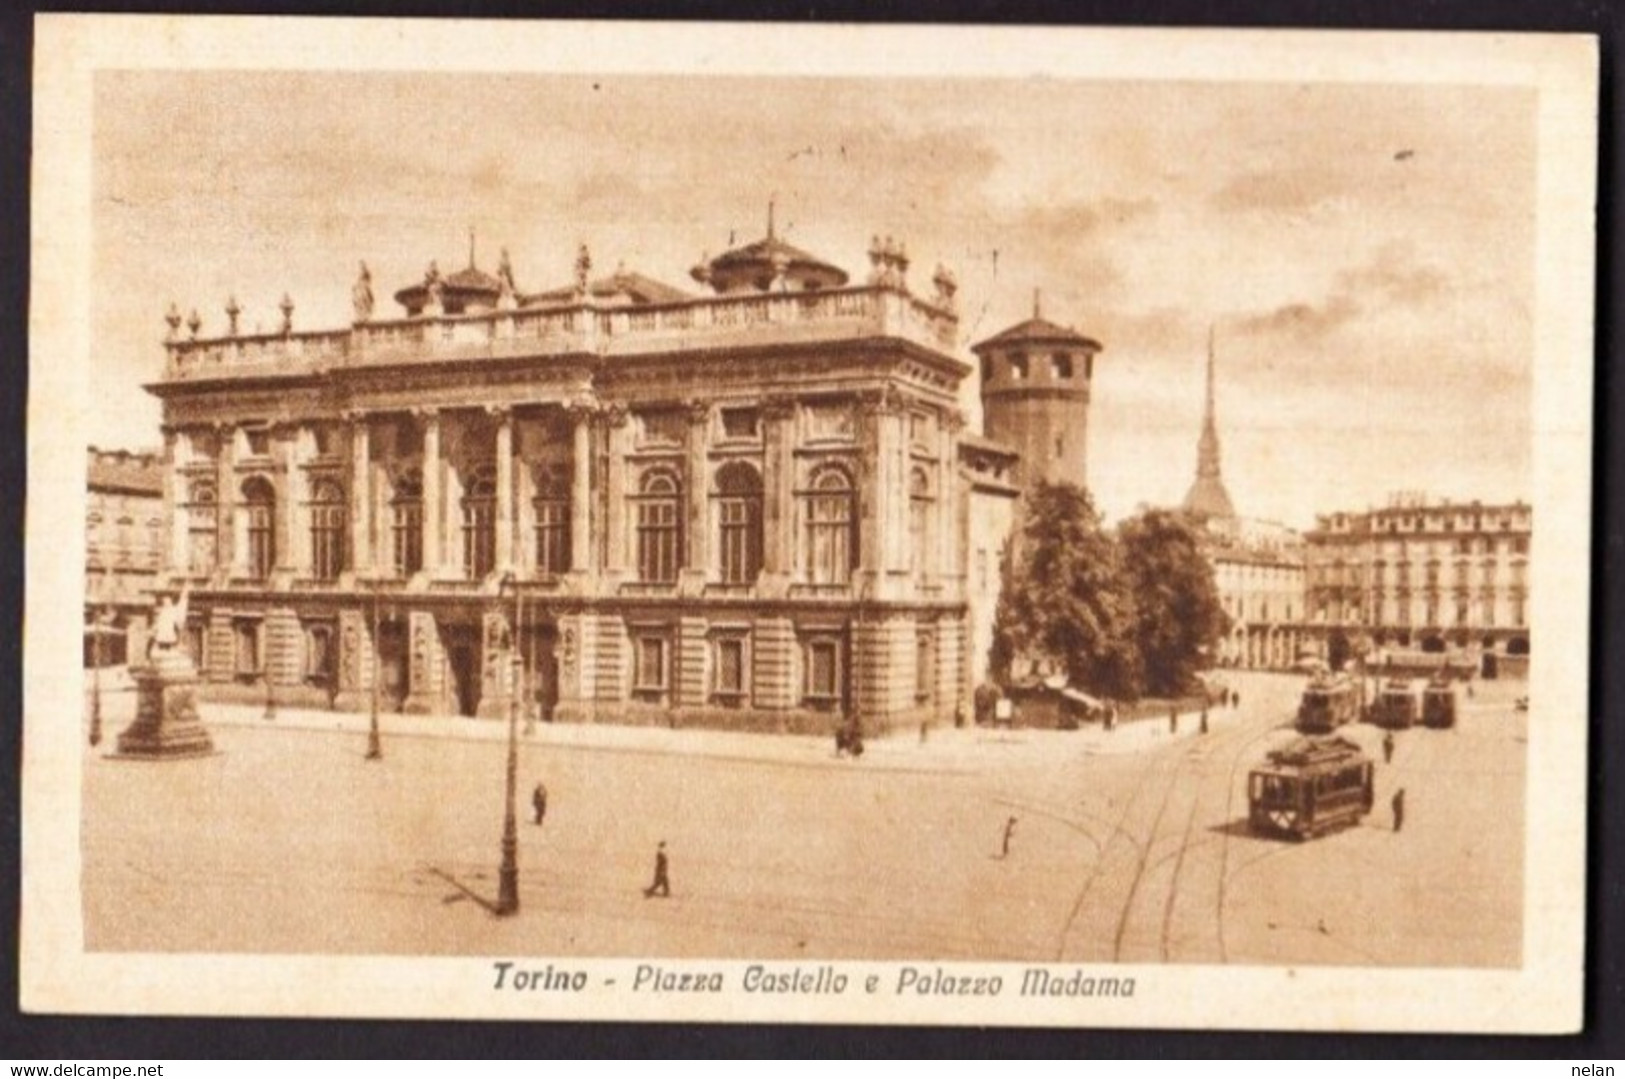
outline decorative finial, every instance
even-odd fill
[[[1041,296],[1041,289],[1035,287],[1033,294],[1033,319],[1039,319],[1042,317]]]
[[[469,239],[469,267],[474,268],[476,264],[475,260],[476,248],[476,235],[474,226],[471,224],[468,229]]]
[[[201,320],[195,308],[190,311],[187,321],[187,325],[190,332],[190,336],[194,339],[198,336],[201,324]]]
[[[698,284],[707,285],[711,282],[711,262],[708,252],[703,252],[700,260],[690,271],[690,275]]]
[[[772,241],[775,237],[775,209],[776,193],[769,199],[767,222],[767,238]]]
[[[284,334],[290,333],[292,329],[292,319],[294,308],[294,304],[289,295],[285,292],[279,307],[283,315],[281,330]]]
[[[353,323],[359,325],[370,320],[374,305],[374,299],[371,286],[371,275],[367,265],[363,260],[359,266],[358,277],[352,289]]]
[[[237,337],[239,320],[241,309],[233,293],[229,298],[225,310],[228,318],[229,336]]]
[[[578,294],[583,295],[587,294],[592,262],[589,249],[586,243],[580,243],[575,263],[576,284]]]
[[[168,339],[173,340],[177,335],[183,319],[176,303],[172,301],[164,317],[168,327]]]

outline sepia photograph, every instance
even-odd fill
[[[1581,1021],[1596,72],[1595,42],[1576,36],[459,23],[46,16],[38,21],[24,785],[23,1008],[74,1012],[1565,1032]]]

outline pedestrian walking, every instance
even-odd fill
[[[1205,704],[1201,709],[1200,718],[1200,733],[1206,735],[1209,731],[1209,715],[1208,708]]]
[[[1007,858],[1014,829],[1017,823],[1017,818],[1011,815],[1007,820],[1003,833],[1001,853],[1000,855],[1001,859]]]
[[[534,814],[534,823],[537,827],[542,825],[546,814],[548,797],[546,788],[542,783],[538,783],[533,790],[532,803]]]
[[[1392,797],[1391,802],[1393,825],[1393,830],[1396,834],[1402,830],[1404,819],[1405,797],[1405,788],[1399,788]]]
[[[1176,707],[1171,707],[1169,714],[1169,730],[1170,734],[1177,734],[1178,728],[1178,715]]]
[[[1233,708],[1239,708],[1240,696],[1238,691],[1232,691],[1231,698]]]
[[[649,887],[643,891],[646,898],[652,897],[658,894],[662,897],[670,897],[669,873],[669,865],[666,850],[666,844],[663,840],[658,843],[656,854],[653,879]]]
[[[1390,729],[1385,734],[1382,741],[1382,746],[1384,755],[1385,763],[1391,763],[1395,748],[1395,741],[1393,733]]]

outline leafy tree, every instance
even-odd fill
[[[1121,523],[1118,530],[1125,584],[1135,598],[1135,636],[1148,692],[1169,697],[1189,690],[1205,653],[1211,655],[1228,628],[1229,619],[1221,604],[1211,564],[1203,553],[1200,538],[1183,516],[1164,510],[1150,510]]]
[[[1116,542],[1101,526],[1101,519],[1086,491],[1076,485],[1039,483],[1025,495],[1021,533],[1003,560],[1003,580],[990,659],[993,670],[1004,679],[1028,660],[1045,660],[1062,668],[1070,681],[1110,697],[1137,698],[1140,686],[1139,664],[1133,636],[1135,621],[1133,597],[1126,587]]]

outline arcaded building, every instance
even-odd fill
[[[1345,644],[1363,636],[1378,650],[1450,651],[1466,656],[1484,676],[1525,672],[1531,643],[1529,625],[1529,547],[1532,531],[1532,507],[1520,501],[1497,504],[1443,501],[1412,493],[1397,495],[1382,509],[1320,515],[1308,539],[1308,618],[1327,640]]]
[[[1016,496],[1011,449],[966,433],[957,395],[973,369],[959,358],[954,277],[939,267],[925,294],[915,293],[902,244],[876,240],[864,281],[776,236],[770,221],[766,237],[696,265],[694,293],[625,271],[598,278],[583,247],[570,284],[529,294],[518,289],[505,251],[497,271],[437,269],[395,293],[400,315],[375,313],[370,274],[361,267],[350,327],[296,331],[288,298],[278,333],[242,334],[231,302],[225,332],[209,336],[172,306],[164,376],[148,388],[163,400],[170,573],[192,582],[190,641],[209,694],[367,709],[375,692],[386,710],[504,716],[514,695],[549,719],[822,731],[851,716],[873,730],[952,718],[986,665],[975,606],[997,590],[997,536]]]

